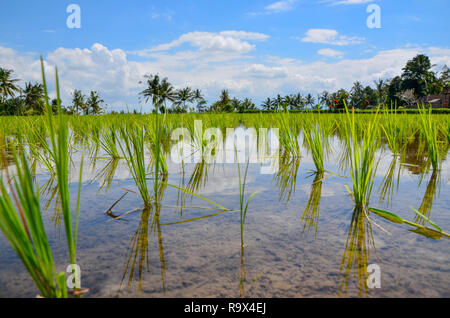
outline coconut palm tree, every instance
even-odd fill
[[[85,97],[82,93],[81,90],[74,90],[73,94],[72,95],[73,98],[72,101],[73,106],[77,114],[78,112],[79,114],[80,110],[86,113],[86,108]]]
[[[378,104],[382,104],[385,100],[385,98],[383,98],[385,90],[386,90],[387,83],[383,80],[381,79],[377,79],[379,80],[375,80],[374,83],[376,87],[377,93]]]
[[[326,105],[324,106],[328,107],[332,104],[331,101],[331,97],[329,92],[327,91],[323,91],[318,98],[320,105]]]
[[[104,103],[104,101],[99,95],[96,91],[91,91],[89,96],[86,102],[87,106],[87,112],[92,114],[95,115],[102,113],[103,109],[100,105],[103,103]]]
[[[269,98],[267,98],[261,105],[261,107],[265,110],[271,110],[273,106],[273,101]]]
[[[283,108],[283,103],[284,105],[285,100],[279,93],[276,98],[273,101],[273,105],[275,110],[279,110]]]
[[[25,84],[25,88],[22,93],[22,96],[25,106],[29,108],[30,111],[39,114],[41,114],[45,112],[43,100],[44,98],[44,89],[42,84],[33,84],[29,82]]]
[[[305,97],[305,101],[304,102],[307,107],[308,105],[311,106],[315,104],[315,98],[310,94],[309,94]]]
[[[186,103],[193,103],[195,99],[195,93],[190,87],[186,87],[177,91],[176,90],[175,97],[174,96],[175,101],[174,105],[178,106],[176,107],[182,106],[181,112],[187,112]]]
[[[15,83],[19,81],[19,79],[12,79],[11,76],[14,71],[2,68],[0,68],[0,95],[1,97],[2,95],[5,100],[9,97],[14,97],[16,92],[20,93],[21,89]]]
[[[167,108],[166,102],[169,101],[173,102],[175,99],[175,92],[173,86],[169,83],[167,78],[162,79],[157,75],[153,75],[145,75],[147,87],[147,88],[140,93],[144,98],[146,103],[151,99],[153,105],[154,105],[157,111],[158,109],[163,112],[166,112]]]
[[[286,103],[290,110],[295,109],[296,109],[297,105],[296,95],[289,95],[284,98],[285,105]]]

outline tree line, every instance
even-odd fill
[[[218,100],[208,106],[200,91],[189,87],[176,91],[166,78],[162,79],[157,75],[147,75],[146,89],[140,93],[147,103],[150,99],[155,108],[161,111],[178,113],[183,112],[241,112],[255,110],[275,111],[280,110],[327,109],[332,110],[345,108],[345,104],[357,108],[363,109],[383,105],[394,107],[408,106],[415,105],[419,102],[426,103],[428,96],[442,93],[450,88],[450,70],[446,65],[439,71],[432,71],[436,65],[432,65],[428,56],[420,54],[409,60],[402,70],[402,74],[391,79],[380,79],[373,82],[374,86],[364,86],[360,81],[356,81],[350,90],[340,89],[335,92],[324,91],[317,95],[296,93],[285,96],[278,95],[273,98],[268,98],[258,107],[248,98],[241,100],[235,97],[231,97],[228,90],[222,90]],[[167,107],[169,102],[172,107]]]
[[[229,90],[223,89],[218,100],[209,105],[202,94],[201,90],[188,87],[177,89],[171,84],[167,78],[163,78],[158,75],[146,75],[139,84],[145,85],[145,89],[139,93],[140,100],[146,103],[151,102],[155,111],[171,113],[204,112],[241,112],[255,110],[264,110],[268,111],[279,110],[324,109],[343,109],[345,104],[352,107],[364,109],[381,104],[396,107],[413,105],[419,102],[426,102],[429,95],[439,94],[450,88],[450,69],[445,65],[441,71],[432,71],[436,65],[432,65],[428,56],[419,54],[405,64],[402,74],[391,79],[380,79],[373,82],[374,86],[365,86],[359,81],[355,82],[350,90],[340,89],[335,92],[324,91],[318,95],[296,93],[285,96],[278,95],[273,98],[267,98],[258,108],[250,98],[240,99],[230,96]],[[19,79],[13,79],[13,70],[0,68],[0,115],[40,115],[45,113],[44,100],[44,90],[42,84],[27,82],[24,88],[18,86]],[[104,101],[96,91],[92,91],[86,96],[79,90],[73,90],[71,105],[63,108],[63,112],[68,114],[97,115],[105,112]],[[50,101],[54,112],[57,108],[57,99]]]
[[[43,84],[27,82],[23,88],[16,83],[21,80],[12,78],[14,71],[9,69],[0,68],[0,115],[13,116],[28,116],[45,114],[46,111],[44,97],[44,89]],[[75,90],[72,95],[72,105],[67,107],[61,107],[64,113],[73,115],[78,114],[91,115],[101,114],[105,111],[102,105],[104,101],[96,91],[90,91],[89,95],[85,96],[80,90]],[[57,112],[58,104],[57,98],[50,101],[53,114]]]

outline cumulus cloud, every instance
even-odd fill
[[[136,51],[130,53],[142,56],[150,56],[152,53],[160,51],[167,51],[180,46],[188,42],[193,47],[206,52],[214,51],[234,53],[242,54],[250,51],[255,48],[255,45],[248,42],[249,41],[263,41],[269,38],[269,36],[264,34],[252,32],[238,31],[223,31],[218,33],[208,32],[191,32],[182,35],[177,39],[168,43],[161,44],[157,46],[144,50]]]
[[[347,5],[362,4],[372,2],[375,0],[331,0],[333,6],[334,5]]]
[[[295,2],[295,0],[287,0],[283,1],[279,1],[271,4],[265,7],[265,9],[269,11],[278,12],[289,11],[293,9],[293,5]]]
[[[326,57],[330,57],[339,58],[343,56],[344,54],[344,52],[335,50],[330,48],[326,48],[324,49],[320,49],[318,52],[318,54]]]
[[[199,55],[202,48],[176,52],[160,51],[148,59],[130,60],[130,54],[121,49],[111,49],[97,43],[89,48],[59,48],[47,54],[45,60],[49,82],[53,82],[52,66],[57,65],[59,70],[63,103],[69,106],[73,89],[81,89],[86,95],[91,90],[97,90],[109,105],[125,108],[127,104],[131,107],[139,108],[138,95],[144,87],[138,84],[145,74],[158,74],[168,78],[178,88],[188,85],[202,90],[210,102],[216,99],[222,89],[227,88],[234,97],[252,97],[256,103],[274,95],[301,92],[319,93],[324,90],[334,91],[340,88],[349,89],[357,79],[366,85],[373,84],[373,80],[391,78],[402,73],[402,69],[407,61],[420,53],[429,55],[432,63],[440,66],[444,64],[450,65],[450,49],[433,47],[425,48],[407,48],[379,51],[368,58],[360,59],[343,59],[328,61],[304,62],[294,58],[281,58],[276,56],[264,57],[250,57],[235,51],[233,60],[219,51],[210,51],[206,54]],[[32,53],[20,53],[10,48],[0,47],[0,67],[15,69],[15,76],[23,81],[40,81],[39,55]],[[250,34],[225,31],[242,40],[256,37]],[[338,53],[323,49],[322,55],[340,57]]]
[[[342,46],[353,44],[358,44],[364,42],[364,38],[356,37],[351,37],[340,35],[338,31],[331,29],[309,29],[306,33],[305,37],[301,39],[302,42],[317,43],[333,45]]]

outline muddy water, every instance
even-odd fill
[[[340,142],[333,142],[333,150],[325,168],[345,177],[325,173],[323,180],[310,172],[315,169],[312,160],[304,148],[305,156],[298,162],[280,162],[280,174],[261,174],[260,164],[249,165],[246,191],[247,197],[255,191],[260,191],[250,203],[244,233],[245,247],[241,249],[239,211],[224,212],[209,203],[169,187],[160,190],[161,204],[143,211],[139,195],[130,192],[114,207],[110,215],[104,213],[128,190],[137,190],[123,161],[112,164],[107,160],[98,160],[94,166],[86,164],[83,182],[77,258],[81,268],[82,287],[90,288],[89,297],[362,297],[450,297],[450,240],[443,238],[436,240],[412,232],[410,226],[391,223],[371,213],[371,223],[355,210],[344,185],[352,186],[348,170],[339,164]],[[422,158],[413,155],[399,161],[400,176],[395,169],[393,192],[383,197],[380,187],[394,158],[389,152],[380,153],[381,158],[371,198],[371,207],[387,209],[412,222],[416,216],[408,207],[421,208],[446,232],[450,232],[450,160],[445,160],[439,174],[421,173]],[[192,188],[197,193],[232,210],[240,209],[237,164],[186,164],[184,169],[169,161],[169,184]],[[0,234],[0,297],[35,297],[38,292],[4,236]],[[56,224],[51,206],[44,214],[58,270],[63,271],[68,262],[63,228]],[[369,264],[377,264],[381,271],[381,288],[371,289],[359,278]],[[111,183],[99,189],[105,180],[100,172],[106,167],[111,167]],[[310,199],[321,205],[304,213]],[[44,173],[38,175],[40,184],[45,184],[49,177]],[[71,195],[76,198],[77,184],[72,183]],[[130,212],[119,219],[112,218]]]

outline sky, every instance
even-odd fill
[[[407,61],[418,54],[428,54],[437,71],[445,64],[450,66],[450,18],[450,1],[446,0],[243,0],[170,0],[166,1],[132,0],[127,1],[109,0],[43,0],[38,1],[16,0],[2,3],[0,46],[0,67],[12,69],[23,87],[25,82],[41,82],[39,57],[42,53],[45,62],[47,77],[52,79],[57,65],[61,84],[63,104],[70,105],[73,89],[81,89],[86,96],[92,90],[98,91],[108,106],[108,110],[145,109],[149,108],[138,97],[144,86],[141,82],[146,74],[157,74],[168,79],[177,88],[188,86],[201,89],[208,102],[212,103],[223,89],[229,89],[231,96],[252,98],[257,104],[269,97],[298,93],[318,94],[325,90],[332,92],[341,88],[350,89],[355,81],[374,86],[373,80],[392,78],[400,74]],[[80,9],[80,28],[69,28],[66,20],[74,21],[66,8],[75,3]],[[379,19],[374,19],[375,12],[380,12]]]

